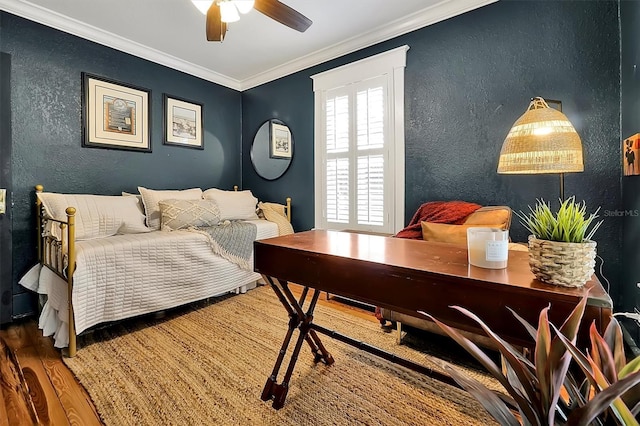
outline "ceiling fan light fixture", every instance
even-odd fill
[[[219,3],[220,8],[221,18],[222,22],[229,23],[238,21],[240,18],[238,11],[236,7],[232,1],[223,1]]]
[[[290,28],[300,32],[306,31],[312,23],[310,19],[278,0],[191,0],[204,14],[206,9],[206,19],[205,23],[206,37],[208,41],[220,42],[224,40],[224,36],[227,31],[229,23],[238,21],[240,17],[239,13],[249,13],[252,9],[256,9],[260,13]]]
[[[204,15],[206,15],[208,10],[211,6],[213,2],[213,0],[191,0],[195,7]]]
[[[240,13],[245,14],[249,13],[253,8],[254,6],[255,1],[253,0],[234,0],[233,2],[237,8]]]

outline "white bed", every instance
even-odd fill
[[[245,270],[213,253],[204,235],[187,231],[156,231],[142,234],[128,234],[77,242],[76,269],[74,275],[73,301],[76,333],[81,333],[94,325],[162,310],[233,291],[244,292],[260,278],[260,274]],[[21,280],[22,285],[48,297],[39,318],[39,325],[45,336],[54,335],[55,347],[64,348],[69,344],[67,283],[46,267],[41,269],[38,265],[34,271]],[[257,239],[267,238],[279,235],[277,224],[264,220],[247,221],[257,225]],[[39,273],[39,279],[33,279]]]
[[[145,225],[145,217],[134,197],[46,194],[38,191],[39,225],[42,232],[38,248],[40,263],[32,268],[20,281],[21,285],[41,295],[44,302],[38,323],[45,336],[53,335],[56,348],[69,347],[69,356],[75,356],[75,336],[95,325],[159,311],[230,292],[243,293],[254,286],[260,275],[252,271],[253,259],[252,241],[277,236],[283,233],[283,221],[290,233],[290,198],[282,211],[272,212],[268,206],[281,206],[261,203],[264,219],[259,219],[254,212],[257,200],[249,199],[247,206],[247,215],[236,220],[255,225],[255,238],[250,233],[238,244],[245,248],[243,261],[235,260],[223,253],[213,251],[211,238],[198,228],[153,230]],[[186,204],[213,207],[216,218],[230,214],[230,202],[221,210],[214,201],[207,202],[200,198],[200,191]],[[224,194],[225,200],[247,198],[249,194]],[[199,209],[197,221],[211,213]],[[76,210],[63,208],[70,202],[81,207]],[[73,323],[69,321],[70,306],[73,307]],[[181,204],[181,200],[172,200],[167,203]],[[64,214],[69,215],[66,221],[59,219]],[[47,205],[40,209],[41,198]],[[150,223],[148,205],[146,223]],[[68,265],[73,276],[68,277]],[[181,209],[183,215],[190,212]],[[70,305],[68,294],[72,293]]]

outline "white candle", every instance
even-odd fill
[[[467,229],[468,256],[468,260],[470,264],[475,266],[492,269],[499,269],[506,268],[508,257],[508,231],[496,228],[478,227],[472,227]]]

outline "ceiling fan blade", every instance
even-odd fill
[[[208,41],[223,41],[227,30],[227,24],[221,20],[221,14],[219,5],[214,1],[211,5],[207,12],[206,19],[206,36]]]
[[[292,8],[277,0],[255,0],[254,9],[271,18],[291,28],[300,32],[304,32],[311,26],[312,22],[311,20]]]

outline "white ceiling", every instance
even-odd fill
[[[314,22],[306,32],[300,33],[277,22],[254,10],[240,18],[240,22],[231,23],[223,43],[207,42],[205,35],[205,18],[192,4],[190,0],[33,0],[29,2],[20,0],[0,0],[0,9],[161,64],[237,90],[244,90],[422,27],[441,21],[497,0],[281,0]]]

